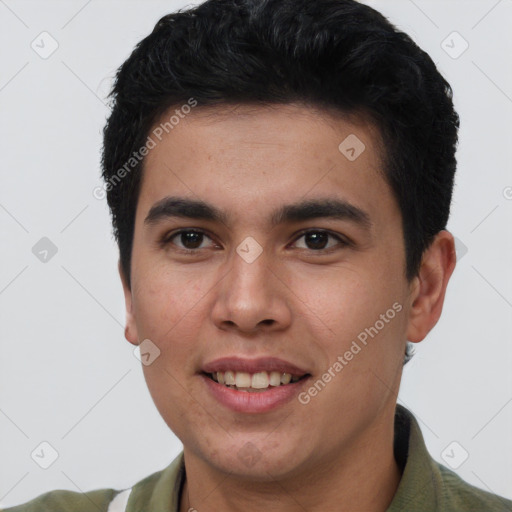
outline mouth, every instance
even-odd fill
[[[281,387],[298,382],[309,377],[310,373],[298,374],[294,374],[286,372],[272,371],[261,371],[252,373],[241,371],[227,370],[208,373],[203,372],[204,375],[215,382],[231,389],[244,392],[255,393],[264,392],[270,389]]]
[[[269,412],[290,403],[300,390],[306,385],[306,381],[313,375],[308,371],[284,360],[272,357],[262,357],[255,359],[249,359],[232,356],[215,360],[204,365],[199,373],[203,380],[210,395],[220,404],[229,409],[238,413],[252,414]]]

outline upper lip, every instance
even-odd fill
[[[270,372],[275,371],[282,373],[288,373],[295,376],[303,376],[309,372],[293,364],[278,358],[270,357],[261,357],[253,359],[242,358],[235,356],[230,356],[217,359],[207,363],[202,368],[202,372],[209,373],[231,371],[247,372],[252,374],[264,371]]]

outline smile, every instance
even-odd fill
[[[292,403],[294,399],[306,385],[312,374],[305,369],[282,359],[268,356],[252,359],[235,356],[228,356],[204,364],[198,373],[206,387],[206,392],[220,405],[236,413],[255,414],[266,413]]]
[[[260,371],[252,374],[247,372],[239,371],[229,371],[220,371],[207,374],[209,378],[218,383],[235,390],[249,392],[259,392],[264,391],[270,388],[283,386],[288,384],[297,382],[308,375],[294,375],[290,373],[274,371]]]

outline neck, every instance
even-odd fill
[[[249,510],[263,509],[267,512],[318,512],[327,510],[348,511],[361,510],[375,512],[385,512],[391,503],[401,478],[401,473],[393,453],[394,429],[394,408],[393,415],[388,414],[356,441],[347,449],[338,452],[316,464],[304,464],[308,467],[299,474],[264,482],[239,478],[235,475],[222,472],[196,456],[185,448],[184,452],[187,478],[183,487],[179,508],[180,512],[205,512]]]

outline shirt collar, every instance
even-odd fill
[[[421,430],[416,419],[410,411],[397,403],[395,414],[395,429],[394,450],[395,458],[402,469],[402,475],[399,485],[391,503],[386,512],[396,512],[406,510],[439,510],[441,495],[441,477],[437,466],[427,450]]]

